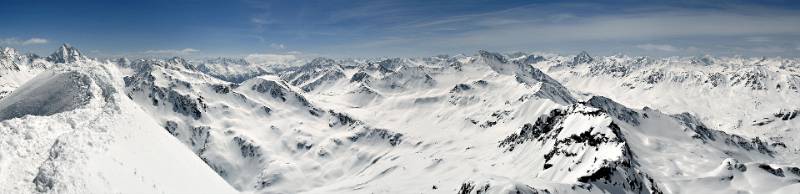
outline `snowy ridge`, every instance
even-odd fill
[[[269,68],[253,64],[250,63],[243,59],[217,58],[204,60],[195,65],[198,70],[204,73],[217,78],[231,82],[239,83],[251,78],[270,72]]]
[[[143,66],[142,71],[126,78],[129,96],[141,104],[143,108],[164,123],[165,129],[188,146],[233,186],[241,190],[256,190],[276,192],[297,192],[330,179],[338,178],[349,174],[330,175],[309,180],[307,178],[323,172],[321,166],[348,166],[359,167],[367,164],[362,159],[346,157],[353,154],[371,156],[379,154],[387,147],[399,146],[402,141],[402,134],[368,126],[357,120],[344,114],[321,109],[308,100],[300,89],[275,76],[268,75],[252,78],[239,84],[227,83],[186,68],[167,68],[163,67],[181,67],[166,63],[156,62]],[[344,150],[343,147],[358,147],[358,144],[375,145],[376,150]],[[328,132],[306,129],[324,127]],[[239,122],[240,118],[249,122]]]
[[[157,128],[156,124],[130,101],[122,97],[120,78],[113,65],[88,62],[66,65],[41,73],[7,97],[0,100],[4,120],[0,129],[3,149],[1,164],[4,170],[0,173],[3,184],[1,193],[102,193],[115,192],[148,193],[170,192],[233,193],[232,189],[187,150],[180,148],[179,143]],[[203,187],[188,187],[194,183],[203,185]]]
[[[0,98],[7,96],[12,91],[39,73],[52,66],[52,63],[40,57],[31,54],[25,55],[20,53],[15,49],[6,47],[0,49]]]
[[[26,67],[34,61],[44,64],[8,96],[0,100],[2,146],[27,148],[0,152],[0,166],[21,167],[0,172],[4,192],[103,193],[113,192],[134,193],[234,193],[319,193],[691,193],[701,191],[705,193],[791,193],[800,188],[797,143],[741,130],[728,121],[754,118],[753,125],[774,135],[794,133],[782,130],[798,122],[796,108],[771,109],[788,103],[771,100],[793,98],[790,82],[797,66],[793,59],[765,59],[761,62],[732,58],[649,59],[620,56],[594,57],[584,52],[576,56],[516,53],[508,55],[484,51],[471,55],[439,56],[420,58],[336,59],[318,58],[299,66],[271,68],[233,59],[218,59],[196,62],[180,58],[119,60],[105,64],[82,56],[58,66],[49,60],[19,54],[6,48],[0,65]],[[730,91],[749,91],[735,103],[759,98],[757,114],[741,114],[744,106],[717,108],[732,114],[714,114],[689,105],[727,103],[706,97],[690,98],[681,93],[661,93],[684,87],[718,96]],[[660,93],[685,103],[672,106]],[[25,74],[11,68],[7,74]],[[714,85],[705,80],[723,80]],[[782,89],[767,86],[780,83]],[[637,96],[653,101],[639,101]]]
[[[797,138],[784,132],[796,135],[799,122],[789,119],[774,119],[780,112],[799,109],[800,105],[798,85],[800,81],[800,61],[796,59],[756,57],[749,58],[737,57],[716,57],[712,56],[656,59],[647,57],[616,56],[596,57],[589,62],[579,62],[564,56],[551,56],[531,64],[559,80],[570,89],[608,97],[632,107],[652,107],[673,114],[688,112],[692,113],[710,126],[724,131],[753,137],[758,136],[777,140],[796,147],[800,144]],[[578,64],[568,68],[561,64]]]

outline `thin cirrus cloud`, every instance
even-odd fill
[[[658,7],[622,7],[618,12],[601,12],[585,11],[592,6],[586,5],[532,5],[485,12],[445,16],[428,19],[407,19],[408,22],[376,27],[370,33],[377,35],[367,38],[362,38],[350,44],[336,45],[332,51],[348,48],[368,52],[394,48],[413,48],[425,52],[455,51],[461,52],[485,48],[491,49],[560,47],[570,49],[576,45],[599,48],[608,43],[628,44],[627,48],[632,48],[643,53],[656,53],[665,51],[687,53],[691,51],[715,52],[722,53],[721,46],[757,46],[764,43],[789,41],[800,36],[800,12],[773,7],[744,7],[722,6],[709,9],[662,6]],[[668,45],[642,44],[650,41],[672,43]],[[792,49],[773,49],[759,50],[773,52],[788,51]],[[348,20],[360,16],[350,14]],[[699,45],[700,49],[686,49]]]
[[[711,13],[687,12],[685,13],[657,14],[644,14],[582,18],[570,23],[542,24],[531,23],[530,25],[506,26],[495,28],[473,30],[451,38],[445,37],[433,37],[442,40],[437,42],[454,42],[460,44],[474,45],[485,44],[494,44],[500,46],[524,43],[534,43],[564,41],[622,40],[650,39],[701,36],[737,36],[759,34],[800,34],[800,25],[791,25],[800,22],[800,17],[795,15],[771,16],[746,15],[726,13]]]
[[[287,47],[283,44],[275,43],[271,43],[270,46],[273,49],[284,49]]]
[[[674,52],[680,50],[676,47],[671,45],[665,44],[651,44],[647,43],[649,44],[644,44],[636,45],[637,48],[649,51],[659,51],[670,52]]]
[[[34,38],[36,37],[24,40],[21,40],[16,38],[12,38],[0,39],[0,45],[13,46],[23,46],[34,45],[45,44],[49,42],[47,39],[41,38]]]
[[[193,54],[199,52],[199,50],[191,48],[186,48],[182,49],[175,49],[155,50],[148,50],[144,52],[145,54],[160,55],[188,55]]]

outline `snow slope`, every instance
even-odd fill
[[[551,56],[529,63],[543,70],[563,83],[572,90],[609,97],[631,107],[650,107],[673,114],[688,112],[695,115],[706,124],[717,129],[753,137],[758,136],[785,143],[797,153],[800,143],[799,134],[800,119],[791,116],[800,107],[800,60],[794,59],[755,57],[751,58],[735,57],[715,57],[711,56],[682,58],[676,57],[657,59],[645,57],[611,56],[593,58],[584,52],[589,59],[577,60],[578,56],[572,59],[564,56]],[[538,56],[534,54],[517,58],[521,60]]]
[[[120,94],[121,88],[120,77],[113,66],[92,62],[58,67],[41,73],[0,101],[3,120],[0,124],[0,160],[0,192],[7,193],[228,193],[235,192],[205,164],[173,138],[131,101]]]
[[[120,60],[103,63],[81,56],[77,50],[66,45],[49,58],[29,56],[44,65],[29,73],[11,69],[6,74],[20,74],[19,84],[8,88],[14,91],[0,101],[0,185],[3,193],[49,192],[54,193],[537,193],[792,193],[800,188],[800,156],[791,137],[798,113],[790,108],[774,111],[775,107],[790,107],[794,101],[793,78],[796,59],[763,59],[770,64],[752,66],[751,61],[739,60],[746,67],[713,65],[736,62],[737,58],[655,59],[614,56],[597,58],[585,53],[574,56],[517,53],[509,55],[484,51],[466,55],[413,58],[340,59],[317,58],[300,65],[261,66],[234,59],[218,59],[195,62],[181,58]],[[3,67],[30,66],[22,57],[6,57]],[[705,96],[678,92],[680,88],[713,94]],[[730,123],[761,117],[752,125]],[[757,108],[749,112],[744,108],[757,98]],[[753,125],[761,133],[746,130]],[[747,95],[730,95],[731,91]]]
[[[541,192],[562,193],[682,193],[716,183],[715,192],[748,191],[762,193],[784,193],[796,187],[795,175],[769,175],[775,184],[759,182],[765,168],[750,168],[750,173],[733,173],[729,176],[708,175],[726,161],[736,161],[746,166],[776,165],[787,173],[796,166],[797,155],[767,139],[746,137],[715,130],[691,114],[668,114],[651,108],[633,109],[602,96],[573,95],[569,89],[537,68],[497,53],[482,51],[472,56],[360,60],[315,59],[303,66],[278,70],[271,75],[255,77],[239,83],[226,82],[176,63],[153,61],[129,71],[134,73],[126,77],[128,95],[209,164],[232,185],[241,191],[255,191],[275,193],[392,193],[399,192],[422,193],[458,192],[473,193]]]

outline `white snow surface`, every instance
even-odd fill
[[[796,130],[800,119],[797,115],[797,60],[776,58],[753,59],[704,57],[655,59],[620,56],[594,57],[584,52],[575,57],[536,53],[503,54],[481,51],[473,55],[345,60],[318,58],[299,66],[282,65],[277,68],[249,65],[241,60],[217,59],[197,63],[177,58],[99,62],[82,56],[77,50],[66,45],[49,58],[28,57],[6,48],[2,66],[0,73],[19,77],[0,81],[10,90],[0,101],[0,193],[500,193],[795,193],[800,187],[800,165]]]
[[[167,133],[150,117],[128,99],[121,95],[121,78],[113,65],[91,62],[44,71],[1,101],[4,120],[0,124],[0,193],[232,193],[236,192],[198,158]]]

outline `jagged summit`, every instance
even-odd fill
[[[75,48],[70,45],[66,43],[65,43],[60,47],[52,54],[47,58],[50,61],[54,63],[70,63],[78,61],[85,60],[86,59],[77,48]]]
[[[580,53],[573,58],[573,64],[580,64],[589,63],[595,60],[585,51],[581,51]]]
[[[15,56],[19,54],[17,50],[13,48],[9,47],[2,47],[2,49],[0,49],[0,56],[1,56],[5,58],[12,56]]]
[[[18,70],[19,68],[18,66],[22,59],[23,58],[16,49],[8,47],[3,47],[0,51],[0,69],[14,70]]]

